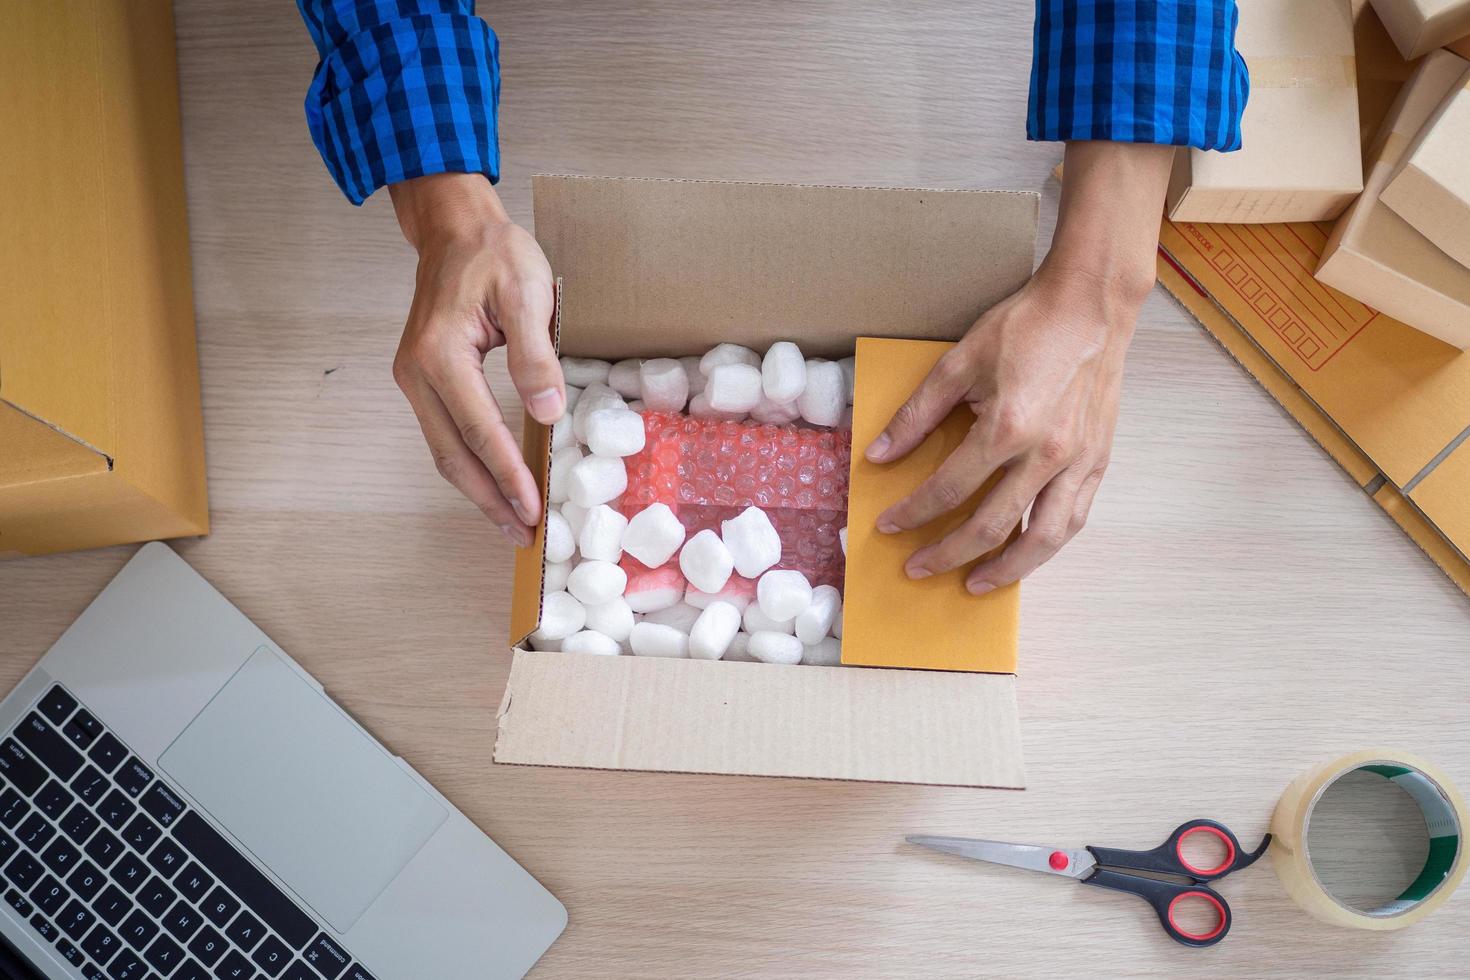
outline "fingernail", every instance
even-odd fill
[[[995,586],[989,582],[981,581],[969,585],[968,589],[971,594],[977,596],[982,595],[994,590]]]
[[[512,498],[509,501],[516,514],[520,519],[528,524],[533,523],[533,517],[518,499]]]
[[[871,461],[875,462],[879,462],[886,456],[891,444],[891,438],[884,432],[872,442],[865,452],[866,457]]]
[[[932,576],[932,571],[921,565],[912,565],[906,567],[905,571],[909,578],[917,580],[926,578]]]
[[[551,388],[532,395],[529,400],[529,408],[533,417],[542,424],[552,424],[558,420],[563,410],[563,397],[559,389]]]
[[[888,534],[898,533],[901,529],[897,524],[887,517],[883,517],[878,520],[877,525],[878,531]]]

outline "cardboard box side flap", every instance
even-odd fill
[[[494,760],[503,763],[618,769],[823,778],[1013,788],[1025,787],[1013,676],[811,666],[782,667],[765,664],[529,652],[517,650],[500,713]]]
[[[7,402],[0,400],[0,481],[0,487],[107,471],[110,463],[104,454]]]
[[[1381,195],[1381,201],[1462,266],[1470,267],[1470,72],[1467,72],[1425,125]]]
[[[718,342],[732,339],[761,350],[778,340],[796,340],[810,356],[846,357],[857,335],[957,340],[983,311],[1025,283],[1032,270],[1039,197],[1029,192],[863,188],[682,180],[540,176],[533,178],[536,232],[556,273],[564,279],[564,354],[610,358],[700,354]]]

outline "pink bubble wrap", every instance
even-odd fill
[[[695,419],[678,413],[645,412],[646,448],[627,459],[628,485],[619,505],[629,517],[655,501],[667,504],[681,520],[690,536],[706,528],[719,532],[721,523],[752,504],[764,510],[782,538],[783,556],[777,567],[800,570],[814,583],[842,587],[845,563],[837,533],[846,523],[851,432],[740,422]],[[639,567],[635,560],[625,557],[624,564]]]

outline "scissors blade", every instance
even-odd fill
[[[1097,863],[1089,851],[1082,848],[1057,848],[989,840],[934,836],[908,836],[908,842],[966,858],[1073,878],[1082,878],[1093,870]]]

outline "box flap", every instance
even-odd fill
[[[802,777],[1011,788],[1024,788],[1024,774],[1013,676],[727,662],[516,651],[499,719],[495,762],[594,768]]]
[[[731,337],[760,350],[779,340],[797,340],[810,355],[845,357],[856,335],[957,339],[986,308],[1023,285],[1033,269],[1038,196],[1029,192],[887,189],[679,180],[539,176],[533,179],[536,233],[556,273],[565,280],[566,330],[561,341],[564,353],[608,358],[698,354]]]
[[[111,465],[105,454],[5,401],[0,400],[0,456],[0,487],[11,486],[107,471]]]
[[[848,557],[844,602],[842,662],[853,665],[1015,673],[1017,665],[1020,589],[1018,582],[982,596],[970,596],[964,585],[967,574],[980,559],[952,571],[919,580],[908,579],[902,568],[910,553],[944,536],[969,518],[996,480],[994,476],[958,509],[924,527],[899,534],[881,534],[874,526],[879,513],[920,485],[962,441],[975,421],[968,404],[961,404],[915,451],[896,463],[876,464],[865,459],[863,452],[952,343],[864,338],[857,339],[852,461],[849,484]],[[934,624],[921,643],[914,641],[915,624]]]

